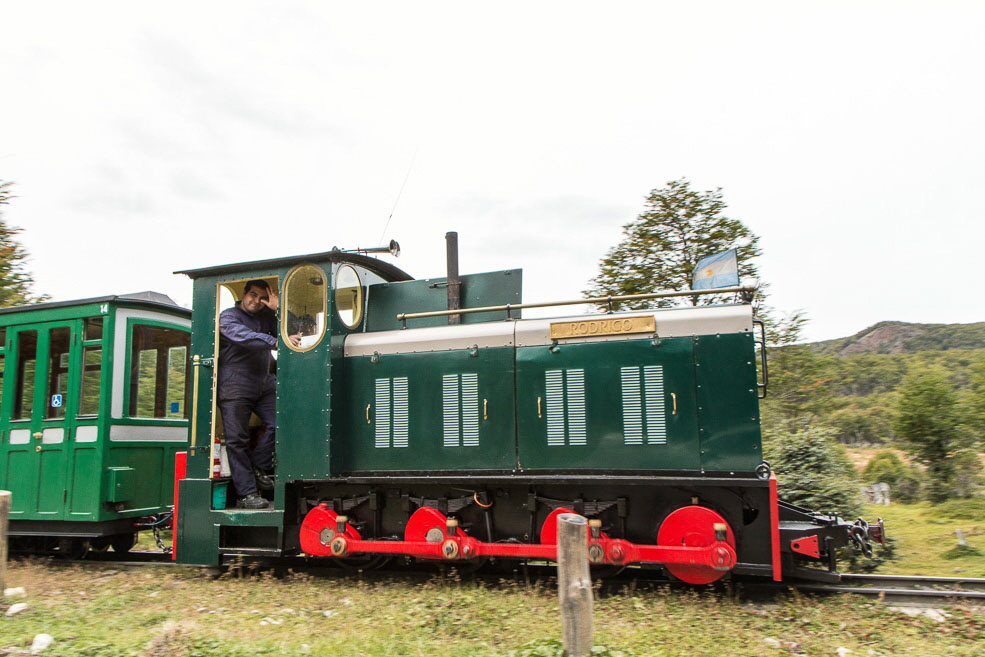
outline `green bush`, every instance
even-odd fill
[[[764,437],[764,456],[777,474],[779,492],[781,499],[821,513],[835,513],[845,518],[853,518],[860,513],[861,503],[857,476],[844,448],[834,438],[834,431],[825,427],[808,427],[788,432],[780,430]]]
[[[872,458],[863,471],[862,476],[865,482],[871,484],[883,482],[890,486],[891,500],[902,503],[912,503],[920,500],[925,476],[918,468],[905,464],[892,450],[881,450]]]

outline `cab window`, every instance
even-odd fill
[[[358,327],[362,320],[363,314],[363,289],[358,275],[355,269],[348,265],[344,265],[336,272],[335,289],[335,302],[337,314],[344,325],[351,329]]]
[[[327,286],[325,274],[321,268],[312,264],[303,264],[294,269],[286,278],[285,293],[281,310],[281,322],[282,340],[287,346],[296,351],[306,351],[314,348],[321,341],[326,329]],[[298,347],[293,346],[290,336],[299,336],[300,340]]]

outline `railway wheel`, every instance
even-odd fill
[[[110,547],[109,537],[98,537],[96,538],[90,539],[90,550],[95,553],[105,553]]]
[[[715,524],[726,524],[726,542],[735,549],[735,539],[731,528],[720,514],[706,507],[698,506],[686,506],[673,511],[660,526],[657,537],[657,545],[693,547],[707,547],[715,542]],[[677,578],[687,583],[699,585],[712,583],[725,575],[727,571],[717,570],[709,566],[685,564],[665,564],[666,569]]]
[[[78,560],[84,558],[89,549],[89,542],[83,539],[61,538],[57,542],[57,550],[59,558],[70,560]]]
[[[115,553],[127,553],[136,545],[137,539],[137,533],[129,533],[125,534],[120,534],[109,537],[109,543]]]

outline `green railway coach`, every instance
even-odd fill
[[[187,443],[190,330],[190,312],[159,292],[135,293],[0,309],[0,488],[12,491],[9,531],[14,549],[80,555],[89,548],[125,551],[134,545],[139,520],[168,511],[173,499],[174,456]]]

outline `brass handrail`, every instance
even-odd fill
[[[472,308],[412,313],[400,313],[395,317],[399,321],[405,322],[409,319],[436,317],[446,316],[450,315],[505,311],[509,320],[511,310],[572,305],[595,304],[607,303],[611,313],[613,302],[714,294],[743,293],[752,293],[757,289],[758,285],[741,285],[721,288],[679,291],[668,291],[642,294],[622,295],[614,295],[573,300],[519,304],[510,304]]]
[[[190,443],[190,453],[194,454],[196,449],[197,435],[198,399],[199,393],[199,374],[201,363],[201,358],[198,354],[192,356],[193,370],[193,385],[192,408],[191,420]]]

